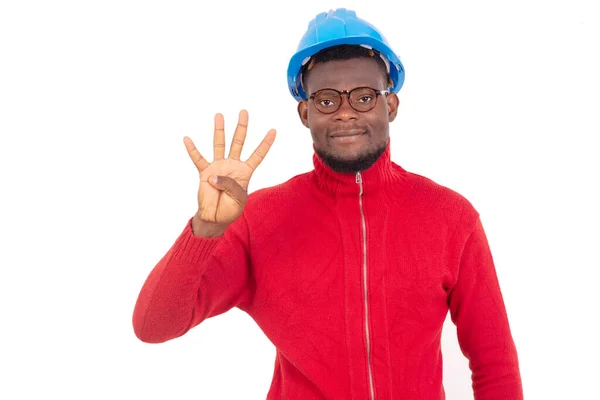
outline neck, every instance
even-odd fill
[[[318,186],[325,191],[335,195],[346,194],[352,195],[356,193],[357,179],[360,172],[360,177],[364,185],[374,189],[384,184],[389,183],[398,178],[397,175],[401,168],[396,171],[392,165],[393,164],[390,157],[390,140],[387,145],[373,163],[367,168],[360,171],[355,171],[342,172],[333,170],[316,151],[313,156],[314,171]]]

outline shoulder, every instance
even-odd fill
[[[260,240],[268,240],[273,233],[277,234],[287,229],[292,221],[297,219],[298,212],[304,210],[304,205],[306,201],[306,193],[309,192],[310,180],[308,173],[304,173],[293,177],[283,183],[268,187],[262,188],[250,193],[243,213],[248,224],[249,230],[257,237],[263,238]]]
[[[467,205],[472,205],[466,197],[456,190],[440,183],[428,177],[412,172],[406,171],[406,177],[415,195],[424,196],[434,201],[439,201],[448,202],[448,201],[460,203]]]
[[[259,189],[250,193],[245,208],[246,213],[254,216],[272,213],[294,206],[298,202],[302,202],[308,189],[310,178],[308,173],[304,173],[295,176],[282,183],[272,186]]]
[[[479,213],[470,200],[457,190],[444,185],[430,178],[414,172],[404,171],[405,176],[409,184],[409,195],[410,201],[416,209],[420,209],[433,217],[456,220],[456,222],[461,221],[469,225],[474,223],[479,217]]]
[[[309,173],[304,173],[295,176],[282,183],[268,187],[259,189],[249,194],[248,199],[248,203],[252,205],[256,205],[262,202],[269,201],[267,202],[279,201],[285,199],[290,200],[289,196],[302,191],[302,187],[304,189],[309,182]]]

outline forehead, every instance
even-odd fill
[[[355,58],[357,59],[331,61],[315,64],[308,74],[304,82],[306,85],[307,93],[312,93],[323,88],[332,88],[340,90],[346,90],[361,86],[366,86],[378,89],[384,89],[383,84],[383,74],[380,67],[375,60],[368,58]]]

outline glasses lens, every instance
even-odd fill
[[[314,94],[314,103],[317,110],[321,112],[326,114],[335,112],[339,107],[341,102],[341,98],[339,93],[333,90],[328,89],[324,89],[319,91]]]
[[[363,112],[371,110],[375,106],[376,102],[376,97],[377,95],[374,89],[369,88],[365,87],[361,87],[355,89],[350,92],[350,102],[353,108],[359,111]]]

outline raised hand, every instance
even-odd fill
[[[248,111],[242,110],[239,114],[238,124],[235,131],[228,157],[225,158],[225,143],[224,120],[222,114],[216,114],[214,130],[214,155],[213,160],[210,164],[196,148],[192,140],[188,136],[184,137],[184,143],[188,153],[200,174],[200,185],[198,193],[198,210],[192,221],[194,233],[199,236],[211,237],[220,236],[228,226],[241,215],[247,199],[247,190],[251,176],[267,154],[275,139],[276,133],[274,129],[270,130],[256,149],[245,162],[240,160],[241,154],[246,137],[248,122]]]

